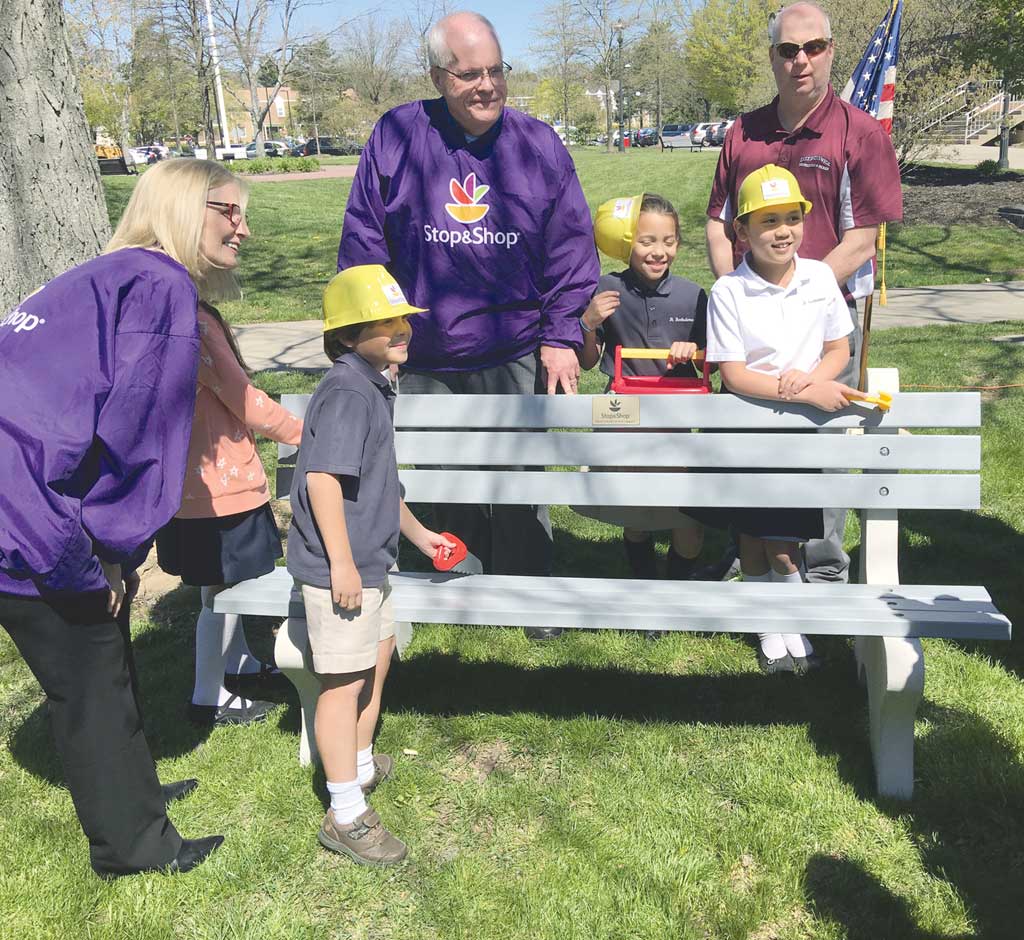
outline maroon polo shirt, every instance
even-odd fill
[[[778,114],[778,96],[768,105],[741,116],[729,130],[720,155],[706,215],[731,223],[740,185],[747,175],[770,162],[787,169],[795,175],[804,197],[812,203],[812,211],[806,218],[800,256],[822,261],[840,241],[844,230],[902,220],[902,196],[898,166],[892,143],[880,123],[865,112],[841,100],[830,86],[825,98],[802,127],[793,134],[782,127]],[[847,281],[846,292],[855,298],[869,295],[873,288],[873,265],[870,260]],[[746,246],[734,242],[734,262],[738,266]],[[726,230],[733,237],[730,224]]]

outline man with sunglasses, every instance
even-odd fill
[[[506,107],[508,67],[492,24],[478,13],[460,12],[443,17],[430,31],[427,44],[431,79],[441,98],[399,105],[380,118],[362,155],[347,206],[338,257],[339,270],[366,264],[385,264],[413,305],[429,310],[415,322],[407,362],[399,374],[400,394],[493,394],[576,393],[580,370],[576,349],[582,346],[581,316],[596,288],[599,272],[589,210],[569,154],[551,126]],[[550,520],[545,506],[438,506],[435,525],[459,535],[490,574],[546,575],[550,570],[552,543]],[[537,628],[526,632],[544,638],[561,632]]]
[[[817,4],[800,1],[785,7],[769,21],[769,58],[779,95],[768,105],[740,116],[728,133],[720,155],[707,210],[706,238],[710,265],[716,278],[735,270],[747,246],[736,241],[731,224],[739,186],[749,173],[771,162],[788,170],[797,178],[802,193],[815,207],[805,220],[801,255],[830,265],[850,307],[855,330],[850,335],[850,361],[838,381],[857,386],[861,338],[857,303],[873,292],[875,244],[879,223],[903,219],[899,169],[891,141],[882,126],[866,112],[839,99],[831,85],[834,46],[828,16]],[[805,550],[809,581],[848,582],[849,559],[842,547],[846,510],[826,510],[826,538],[807,543]]]

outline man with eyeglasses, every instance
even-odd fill
[[[406,363],[399,375],[399,391],[420,394],[576,394],[580,371],[576,350],[583,344],[579,319],[595,290],[600,273],[589,211],[569,153],[550,126],[506,106],[508,71],[494,27],[481,15],[464,11],[441,18],[431,30],[427,40],[431,79],[441,98],[400,105],[380,118],[362,155],[347,206],[338,257],[339,270],[362,264],[385,264],[411,303],[430,311],[417,318]],[[460,536],[489,573],[544,575],[550,572],[553,539],[546,506],[437,506],[435,525]],[[561,631],[534,628],[527,633],[543,639]]]
[[[856,303],[873,292],[875,244],[879,223],[902,220],[902,197],[898,164],[891,141],[879,122],[862,110],[842,101],[830,86],[834,47],[829,19],[822,8],[811,2],[794,2],[769,20],[769,58],[779,95],[768,105],[739,117],[728,133],[720,155],[707,210],[706,239],[710,265],[716,278],[734,270],[747,247],[736,240],[731,226],[739,185],[748,174],[771,162],[792,172],[813,209],[806,217],[800,255],[828,263],[847,299],[855,329],[850,335],[850,362],[838,380],[854,387],[858,384],[861,334]],[[806,543],[807,580],[822,582],[848,582],[849,558],[842,547],[846,510],[827,509],[825,538]]]

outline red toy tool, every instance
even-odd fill
[[[447,549],[443,546],[439,546],[436,551],[433,562],[435,569],[442,571],[449,571],[466,559],[468,553],[466,545],[457,537],[446,531],[440,534],[447,540],[455,543],[455,549]]]
[[[664,375],[648,376],[622,376],[622,358],[639,358],[667,360],[669,355],[669,349],[626,348],[620,346],[615,349],[615,362],[611,390],[617,394],[707,394],[711,393],[710,376],[710,368],[702,349],[695,354],[693,361],[704,365],[701,378],[676,377]]]

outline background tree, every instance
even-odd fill
[[[726,113],[733,114],[764,104],[774,96],[774,84],[768,62],[767,16],[777,7],[775,0],[708,0],[703,6],[692,14],[685,42],[686,68],[692,83],[702,96]]]
[[[337,103],[345,87],[345,78],[342,66],[326,38],[321,37],[296,48],[290,71],[290,82],[299,94],[295,114],[299,121],[310,129],[313,137],[318,138],[321,134],[320,126],[328,109]]]
[[[408,24],[402,19],[383,20],[378,16],[365,16],[345,26],[341,31],[340,61],[359,99],[372,105],[381,113],[404,99],[404,80],[407,73],[406,55],[409,39]]]
[[[64,14],[60,0],[5,0],[0,25],[0,89],[0,241],[0,310],[6,311],[52,277],[95,255],[109,237],[110,231],[97,164],[68,45]]]
[[[535,41],[530,49],[539,57],[551,86],[545,89],[545,94],[552,93],[557,97],[557,101],[546,103],[546,108],[552,116],[561,120],[567,128],[573,123],[575,116],[573,98],[579,99],[579,93],[574,90],[580,87],[584,73],[583,63],[581,59],[581,28],[580,9],[574,0],[554,0],[543,9],[538,27],[534,31]]]

